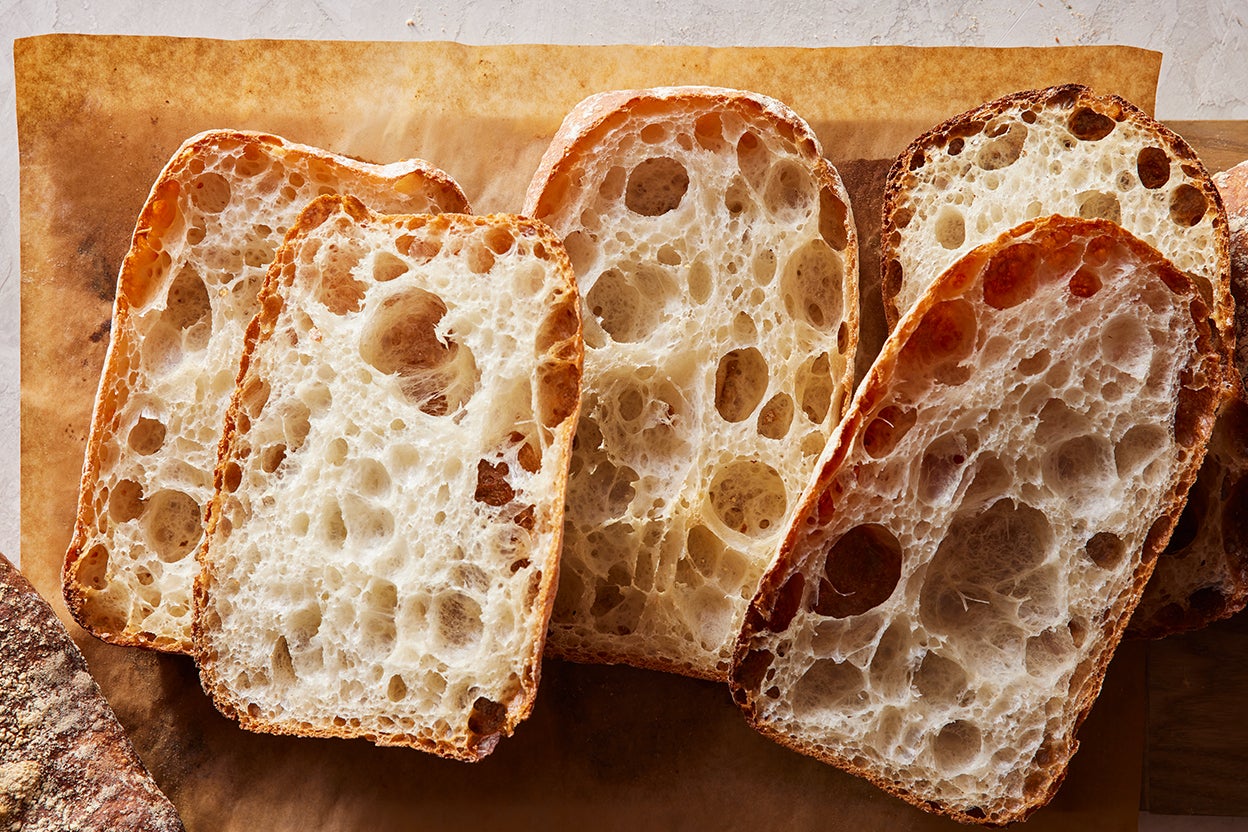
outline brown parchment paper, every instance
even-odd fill
[[[776,746],[749,731],[723,686],[644,671],[547,662],[535,714],[487,760],[473,766],[363,742],[250,735],[216,713],[200,690],[191,660],[104,645],[71,625],[59,592],[59,568],[70,535],[92,402],[107,343],[115,278],[139,209],[157,172],[183,139],[201,130],[222,127],[257,129],[378,162],[419,155],[457,177],[478,212],[519,210],[527,181],[564,113],[586,94],[613,88],[695,83],[747,88],[781,98],[811,123],[847,183],[862,242],[863,296],[878,309],[878,235],[881,187],[890,159],[916,135],[949,116],[1008,91],[1078,81],[1153,109],[1161,55],[1126,47],[1030,49],[753,49],[670,47],[470,47],[457,44],[239,41],[58,35],[18,40],[14,50],[21,171],[22,569],[68,624],[142,757],[192,830],[593,829],[953,829],[849,775]],[[1143,651],[1128,644],[1114,662],[1063,791],[1026,826],[1037,829],[1136,829],[1143,733]],[[864,333],[870,350],[882,340],[882,331]]]

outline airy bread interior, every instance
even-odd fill
[[[567,116],[530,187],[525,212],[550,224],[569,250],[584,301],[586,354],[584,402],[573,455],[561,581],[550,634],[551,650],[577,660],[628,663],[711,678],[724,678],[747,603],[848,396],[857,339],[857,240],[844,187],[807,126],[782,104],[760,96],[723,89],[669,88],[604,94],[585,100]]]
[[[1234,308],[1229,292],[1226,220],[1217,191],[1204,167],[1186,142],[1131,104],[1114,96],[1100,96],[1079,85],[1068,85],[1012,94],[950,119],[914,141],[895,161],[886,186],[881,258],[886,312],[893,323],[916,301],[932,280],[962,255],[1024,221],[1053,214],[1105,219],[1120,225],[1154,247],[1195,280],[1222,334],[1229,332]]]
[[[558,565],[568,459],[579,400],[581,353],[578,299],[570,266],[559,242],[540,224],[515,216],[376,216],[352,199],[324,197],[307,209],[278,255],[260,300],[263,311],[250,328],[237,388],[230,404],[196,587],[195,642],[204,685],[220,708],[252,730],[325,736],[365,736],[380,744],[403,744],[470,761],[482,757],[530,711]]]
[[[861,774],[915,804],[969,822],[1003,823],[1022,819],[1054,793],[1076,744],[1074,734],[1099,689],[1103,673],[1200,464],[1218,400],[1223,368],[1204,305],[1191,281],[1142,242],[1109,223],[1056,217],[1023,225],[962,259],[937,280],[899,324],[854,399],[750,611],[734,661],[733,694],[758,728],[778,741]]]
[[[258,310],[255,299],[277,248],[303,207],[321,193],[351,193],[381,211],[410,213],[467,210],[467,203],[457,185],[443,173],[417,161],[374,166],[258,133],[213,131],[191,138],[179,148],[152,188],[119,276],[109,350],[100,383],[84,467],[77,520],[64,571],[64,589],[70,609],[83,626],[105,640],[185,653],[191,646],[191,592],[204,509],[212,492],[212,475],[224,412],[234,385],[245,327]]]

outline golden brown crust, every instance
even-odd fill
[[[1196,478],[1215,417],[1223,382],[1223,367],[1216,340],[1210,330],[1206,308],[1191,280],[1146,244],[1106,221],[1052,217],[1023,224],[993,242],[973,250],[938,278],[902,318],[860,388],[813,483],[804,496],[775,561],[761,582],[736,648],[730,682],[734,698],[752,726],[778,743],[849,771],[923,810],[946,815],[962,823],[1002,825],[1023,820],[1051,798],[1064,779],[1066,766],[1078,746],[1075,735],[1099,693],[1108,664],[1184,504],[1187,492]],[[991,807],[958,808],[924,796],[919,787],[892,779],[866,760],[838,754],[803,737],[789,734],[767,721],[759,712],[761,674],[757,665],[771,663],[770,654],[760,657],[752,642],[757,634],[786,629],[801,596],[793,596],[807,556],[798,546],[810,524],[823,524],[834,513],[837,500],[832,487],[873,407],[887,395],[895,367],[913,335],[933,308],[962,295],[993,253],[1018,238],[1035,232],[1060,234],[1083,228],[1114,237],[1157,273],[1172,290],[1187,297],[1199,337],[1194,358],[1182,377],[1183,391],[1180,396],[1188,445],[1162,501],[1160,514],[1151,527],[1127,589],[1102,616],[1094,662],[1070,694],[1066,716],[1073,726],[1065,742],[1047,742],[1039,770],[1029,780],[1025,804],[1013,812]]]
[[[0,716],[0,820],[6,827],[34,830],[89,829],[130,830],[137,832],[180,832],[184,828],[175,810],[150,777],[89,671],[85,660],[50,607],[7,559],[0,555]]]
[[[580,404],[579,381],[584,356],[578,300],[572,267],[560,241],[543,223],[519,215],[379,215],[354,198],[327,194],[310,203],[291,228],[268,273],[258,301],[260,310],[247,329],[235,390],[227,410],[214,479],[215,496],[208,506],[204,539],[196,554],[200,569],[195,579],[193,629],[195,656],[204,689],[220,712],[237,720],[242,727],[255,732],[316,737],[365,738],[377,744],[406,746],[471,763],[483,759],[531,713],[539,685],[541,658],[558,578],[563,499],[548,500],[535,514],[536,529],[552,534],[549,550],[532,555],[540,564],[541,580],[527,617],[529,653],[522,658],[521,700],[477,733],[469,721],[469,734],[448,741],[396,730],[390,733],[366,731],[345,722],[321,728],[295,719],[266,719],[252,712],[222,680],[204,613],[220,581],[217,565],[209,548],[222,515],[222,500],[229,468],[237,456],[239,439],[247,431],[243,389],[255,374],[250,370],[257,347],[271,337],[284,305],[285,293],[299,276],[293,262],[299,239],[331,218],[344,214],[360,225],[395,225],[411,230],[426,228],[450,232],[477,227],[505,227],[517,236],[536,239],[535,248],[544,248],[542,256],[554,263],[567,296],[578,301],[570,305],[547,346],[548,365],[563,367],[560,378],[576,380],[572,388],[557,386],[550,388],[556,399],[548,406],[560,421],[549,428],[566,451],[557,461],[557,493],[566,491],[568,459]]]
[[[139,337],[130,322],[135,307],[142,304],[153,290],[149,265],[160,257],[162,235],[168,231],[178,193],[193,177],[202,159],[220,154],[223,148],[251,148],[280,160],[299,159],[340,167],[361,181],[402,193],[414,193],[422,187],[437,193],[437,201],[451,211],[469,211],[468,203],[459,185],[445,173],[417,159],[382,166],[356,162],[319,149],[297,144],[270,134],[233,130],[212,130],[187,139],[161,171],[139,215],[129,249],[119,271],[109,345],[102,373],[84,459],[75,527],[61,573],[66,603],[77,622],[96,637],[119,645],[143,647],[173,653],[189,653],[190,641],[140,630],[123,621],[102,620],[88,609],[89,592],[102,588],[81,579],[79,573],[94,528],[109,522],[99,511],[93,501],[100,477],[103,445],[115,432],[118,412],[129,392],[126,382],[128,356],[138,351]]]

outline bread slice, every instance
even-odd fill
[[[323,197],[304,211],[279,253],[260,296],[261,313],[249,327],[238,382],[228,410],[195,595],[194,635],[202,682],[219,709],[251,730],[317,736],[366,737],[379,744],[408,745],[462,760],[479,760],[529,713],[536,692],[543,643],[557,576],[567,469],[578,405],[582,350],[575,280],[561,244],[543,225],[518,216],[378,216],[352,198]]]
[[[1208,453],[1171,541],[1161,555],[1128,631],[1129,635],[1157,638],[1200,628],[1239,612],[1248,602],[1248,531],[1243,520],[1248,514],[1248,405],[1241,382],[1248,366],[1248,161],[1213,177],[1226,209],[1230,231],[1231,289],[1235,298],[1236,364],[1239,377],[1235,392],[1225,401],[1211,438]]]
[[[1077,746],[1074,734],[1099,691],[1103,674],[1197,472],[1214,417],[1224,370],[1204,304],[1192,282],[1150,247],[1106,221],[1052,217],[1029,222],[965,256],[935,282],[893,331],[828,449],[753,603],[734,658],[733,695],[756,727],[783,744],[852,771],[920,807],[964,822],[1005,823],[1024,818],[1053,795]]]
[[[1213,180],[1223,201],[1227,215],[1230,239],[1231,277],[1231,292],[1234,297],[1236,345],[1235,362],[1244,389],[1248,391],[1248,159],[1227,170],[1214,175]]]
[[[894,162],[886,185],[881,254],[882,280],[886,315],[891,326],[915,302],[929,283],[962,255],[1024,221],[1051,214],[1106,219],[1120,225],[1154,247],[1194,279],[1209,307],[1221,338],[1230,334],[1234,308],[1229,285],[1229,242],[1220,197],[1202,163],[1184,140],[1120,97],[1098,94],[1078,84],[1014,93],[952,118],[916,139]]]
[[[182,832],[183,825],[175,809],[148,773],[90,672],[84,658],[53,611],[13,565],[0,554],[0,821],[4,829],[39,830],[142,830],[146,832]]]
[[[572,463],[561,581],[549,639],[553,654],[582,661],[622,663],[723,680],[744,612],[813,465],[849,397],[857,337],[857,242],[845,189],[808,126],[784,105],[760,95],[718,88],[686,87],[604,93],[588,98],[567,114],[526,194],[525,213],[549,223],[568,248],[584,300],[586,353],[584,402]]]
[[[141,213],[119,275],[109,347],[100,382],[84,464],[76,522],[63,573],[65,597],[76,620],[96,636],[115,643],[182,652],[190,651],[191,591],[204,508],[212,491],[212,473],[225,407],[234,384],[244,329],[258,310],[255,299],[277,246],[303,207],[321,193],[353,193],[378,210],[390,212],[465,211],[468,205],[457,185],[443,173],[417,160],[374,166],[260,133],[211,131],[187,139],[160,174]]]

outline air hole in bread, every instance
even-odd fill
[[[191,199],[194,205],[202,211],[212,214],[220,213],[229,204],[231,196],[231,188],[226,178],[216,173],[209,172],[202,174],[194,179],[191,184]]]
[[[1102,356],[1113,367],[1133,378],[1142,379],[1147,374],[1155,348],[1150,333],[1143,321],[1132,315],[1118,315],[1104,325],[1100,343]]]
[[[597,247],[593,238],[589,233],[583,230],[578,230],[570,233],[565,237],[563,243],[574,271],[578,278],[585,276],[597,257]]]
[[[658,326],[665,301],[673,294],[670,278],[657,266],[635,265],[628,273],[614,267],[602,273],[586,293],[585,302],[606,332],[617,342],[631,343],[645,340]]]
[[[128,434],[128,445],[136,453],[143,455],[149,455],[159,450],[164,443],[166,435],[166,426],[159,420],[141,416]]]
[[[1162,187],[1169,181],[1171,164],[1169,156],[1163,149],[1153,146],[1142,148],[1137,156],[1136,168],[1141,184],[1146,188],[1155,190]]]
[[[934,226],[934,232],[938,243],[945,249],[954,250],[962,246],[966,239],[965,219],[961,210],[953,206],[943,206],[937,215]]]
[[[266,473],[273,473],[279,468],[286,455],[286,445],[279,443],[268,446],[263,449],[260,456],[262,470]]]
[[[932,753],[934,761],[941,771],[949,775],[969,768],[982,751],[982,735],[980,729],[974,724],[968,721],[956,720],[945,725],[932,739]]]
[[[168,291],[165,310],[162,316],[163,320],[178,330],[187,330],[201,323],[205,324],[205,331],[196,339],[201,347],[205,345],[211,332],[211,307],[206,286],[203,280],[192,266],[184,266],[174,278]]]
[[[556,346],[575,338],[580,327],[579,302],[575,297],[569,297],[553,307],[547,315],[538,331],[535,346],[538,352],[545,352]]]
[[[943,505],[951,499],[960,486],[967,468],[968,459],[978,447],[978,439],[973,433],[959,432],[944,435],[934,440],[927,448],[920,463],[917,494],[919,498],[930,505]]]
[[[335,548],[341,547],[347,537],[348,532],[342,509],[336,500],[331,501],[322,512],[320,528],[320,535],[323,542],[329,546]]]
[[[284,687],[296,683],[297,678],[288,644],[285,636],[278,636],[270,655],[270,670],[273,683]]]
[[[804,362],[798,371],[796,382],[796,390],[803,414],[814,424],[822,424],[830,411],[834,386],[830,373],[830,361],[827,353],[822,353],[817,356]]]
[[[690,298],[696,303],[700,304],[704,303],[709,299],[713,287],[711,271],[704,261],[699,259],[694,261],[690,267],[688,277],[688,290]]]
[[[625,205],[631,211],[642,216],[655,217],[668,213],[679,206],[689,186],[689,176],[683,164],[669,157],[654,157],[639,163],[629,174],[624,196]]]
[[[432,293],[414,288],[387,299],[368,321],[361,342],[361,354],[368,363],[383,373],[397,375],[403,394],[424,413],[434,416],[443,416],[458,410],[470,399],[476,389],[479,373],[471,351],[440,325],[447,309],[442,300]]]
[[[773,467],[755,460],[738,460],[723,467],[717,472],[710,485],[710,502],[718,517],[725,526],[739,533],[752,536],[768,534],[776,530],[787,509],[787,495],[783,479]]]
[[[1117,478],[1113,449],[1107,439],[1096,435],[1085,435],[1068,440],[1046,455],[1043,467],[1044,483],[1058,495],[1069,500],[1079,499],[1085,503],[1096,503],[1107,494],[1110,487]]]
[[[137,518],[144,512],[145,502],[142,495],[142,486],[134,480],[125,479],[118,482],[114,485],[109,493],[108,501],[110,518],[116,523],[123,523]]]
[[[1184,183],[1177,186],[1171,193],[1169,201],[1169,215],[1176,224],[1182,227],[1192,227],[1199,223],[1204,216],[1208,209],[1208,202],[1204,194],[1197,187]]]
[[[512,501],[516,494],[507,479],[509,471],[506,462],[500,462],[495,465],[483,460],[479,460],[477,470],[477,482],[474,494],[474,500],[496,507],[504,505]]]
[[[1182,385],[1178,390],[1176,408],[1174,416],[1174,437],[1180,447],[1189,448],[1196,444],[1201,434],[1201,420],[1206,417],[1206,408],[1210,398],[1215,394],[1207,388],[1195,389],[1190,386],[1191,382],[1186,371],[1181,379]]]
[[[866,702],[865,678],[861,669],[848,662],[840,662],[830,659],[819,659],[814,662],[794,685],[792,692],[793,710],[799,718],[816,720],[826,715],[839,714],[843,709]]]
[[[1034,677],[1048,677],[1063,670],[1067,663],[1067,659],[1075,649],[1069,630],[1065,627],[1051,627],[1034,636],[1027,639],[1025,650],[1025,665],[1027,673]]]
[[[983,296],[986,303],[995,308],[1001,310],[1016,306],[1033,297],[1037,289],[1037,272],[1044,261],[1035,245],[1028,243],[1018,243],[1002,250],[992,258],[983,273]]]
[[[357,614],[364,643],[362,651],[365,655],[383,658],[393,650],[397,635],[395,616],[398,602],[396,585],[389,581],[375,577],[370,580],[360,599],[362,603]]]
[[[358,461],[355,475],[358,491],[362,495],[379,497],[387,494],[391,486],[391,477],[385,466],[375,459],[367,458]]]
[[[699,575],[705,578],[713,577],[724,551],[724,544],[713,532],[703,525],[699,524],[691,527],[687,533],[686,544],[687,558],[683,558],[681,562],[687,562],[691,564]]]
[[[1039,411],[1034,436],[1036,443],[1045,446],[1088,433],[1091,426],[1087,416],[1070,408],[1062,399],[1050,397]]]
[[[319,281],[317,285],[316,295],[319,301],[332,312],[339,315],[359,311],[365,292],[365,284],[355,278],[352,273],[363,256],[363,250],[356,245],[351,245],[344,248],[336,243],[331,243],[318,253],[319,267]]]
[[[781,222],[794,223],[811,212],[813,200],[812,195],[813,183],[806,167],[790,159],[782,159],[774,164],[768,176],[764,196],[764,203],[768,211]]]
[[[968,301],[959,298],[939,303],[932,307],[922,319],[904,346],[905,362],[920,372],[927,371],[957,363],[969,356],[975,346],[978,325],[974,309]]]
[[[474,599],[463,593],[451,591],[438,597],[435,604],[436,637],[441,647],[453,650],[462,650],[471,648],[479,642],[483,632],[482,611],[480,606]]]
[[[400,702],[407,698],[408,688],[401,675],[395,674],[390,677],[387,684],[386,693],[387,698],[392,702]]]
[[[1086,267],[1081,267],[1075,271],[1068,283],[1068,289],[1073,296],[1082,299],[1092,298],[1103,287],[1099,274],[1093,269]]]
[[[1026,358],[1019,362],[1018,367],[1019,372],[1028,376],[1033,376],[1045,371],[1049,366],[1051,362],[1051,355],[1048,350],[1043,349]]]
[[[1115,129],[1116,123],[1112,118],[1088,107],[1080,107],[1072,112],[1068,119],[1067,125],[1071,134],[1082,141],[1097,141],[1106,137]]]
[[[1020,577],[1033,570],[1048,558],[1054,545],[1053,531],[1045,514],[1032,507],[1003,497],[983,511],[961,511],[950,526],[928,568],[920,594],[920,618],[931,633],[974,641],[981,651],[967,657],[976,664],[993,662],[993,653],[1004,652],[1000,659],[1008,661],[1017,636],[1008,604],[992,602],[998,594],[1013,594]],[[973,666],[972,671],[978,675],[982,668]]]
[[[505,705],[490,700],[484,697],[478,697],[474,703],[468,721],[468,730],[478,737],[495,735],[502,730],[506,723],[507,709]]]
[[[767,389],[769,368],[766,361],[757,348],[750,348],[731,350],[721,358],[717,367],[715,381],[715,406],[720,415],[728,422],[740,422],[750,417],[758,406]]]
[[[869,423],[863,432],[862,439],[864,448],[869,455],[876,458],[882,458],[890,453],[916,422],[917,414],[915,410],[888,404],[881,409]]]
[[[1014,122],[1002,133],[984,144],[976,154],[975,163],[984,170],[989,171],[1005,168],[1017,161],[1021,154],[1029,130],[1023,123]]]
[[[161,489],[147,501],[144,511],[143,524],[146,542],[153,552],[163,561],[167,563],[178,561],[193,551],[201,536],[203,520],[199,503],[187,493],[171,489]]]
[[[694,136],[698,144],[708,151],[719,152],[727,148],[727,144],[724,138],[724,132],[722,120],[718,113],[706,113],[696,119],[694,127]]]
[[[796,251],[787,262],[781,280],[781,291],[784,296],[786,310],[793,318],[805,321],[818,329],[829,330],[840,322],[843,310],[841,292],[843,279],[841,258],[822,240],[812,240]]]
[[[397,256],[388,252],[382,251],[376,254],[372,261],[371,274],[374,281],[380,283],[385,283],[400,277],[408,271],[408,264]]]
[[[790,428],[795,410],[792,398],[787,393],[781,392],[773,396],[760,410],[757,425],[757,432],[766,438],[778,440],[786,436]]]
[[[495,262],[495,255],[485,243],[479,239],[473,239],[467,243],[466,263],[470,272],[479,275],[487,275],[492,269]]]
[[[259,417],[272,392],[267,380],[257,374],[251,374],[245,381],[239,394],[240,401],[246,414],[253,419]]]
[[[1091,219],[1103,219],[1117,224],[1121,223],[1121,208],[1118,198],[1113,194],[1100,191],[1086,191],[1075,196],[1078,207],[1079,217]]]
[[[968,691],[968,671],[955,661],[936,652],[929,651],[924,654],[913,676],[912,683],[924,701],[934,708],[945,707],[959,703]]]
[[[772,158],[764,142],[754,132],[747,130],[739,138],[737,144],[737,152],[738,166],[748,182],[755,192],[763,193],[766,176],[771,166]]]
[[[1116,535],[1108,532],[1099,532],[1088,541],[1084,548],[1085,554],[1099,567],[1103,569],[1117,569],[1126,554],[1126,546],[1124,541]]]
[[[734,176],[725,192],[724,201],[725,207],[731,216],[736,216],[753,207],[753,198],[752,193],[743,178],[739,176]]]
[[[79,584],[98,590],[103,589],[107,583],[109,556],[108,550],[103,543],[96,543],[79,561],[76,568],[76,579]]]
[[[515,245],[515,237],[507,228],[499,225],[488,227],[484,235],[485,245],[495,254],[501,256],[511,251]]]
[[[639,136],[643,143],[655,145],[664,143],[668,137],[668,128],[662,123],[651,123],[642,128],[639,132]]]
[[[838,618],[845,618],[862,614],[880,605],[892,595],[900,578],[902,558],[902,548],[891,531],[877,524],[866,524],[852,527],[828,549],[812,608],[816,614]]]

